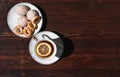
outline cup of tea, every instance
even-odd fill
[[[45,35],[42,35],[42,40],[39,40],[38,42],[37,38],[34,37],[34,38],[37,42],[35,48],[35,52],[38,57],[43,58],[48,58],[55,54],[56,52],[56,45],[49,36]]]
[[[53,32],[47,31],[43,31],[39,33],[33,36],[33,37],[30,41],[29,46],[29,50],[30,54],[35,61],[41,64],[46,65],[52,64],[58,61],[61,57],[63,53],[64,47],[63,43],[61,39],[58,35]]]

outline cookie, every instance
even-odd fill
[[[38,14],[37,10],[29,10],[27,13],[27,18],[28,20],[32,20],[35,16],[39,16],[39,12]]]
[[[27,23],[27,27],[28,27],[33,30],[37,29],[37,24],[35,24],[30,21],[30,22]]]
[[[14,27],[14,32],[19,35],[22,34],[23,34],[23,28],[22,27],[18,25],[19,26]]]
[[[28,6],[24,5],[20,5],[15,8],[15,12],[19,15],[24,15],[22,16],[26,15],[30,8]]]
[[[26,16],[20,16],[17,21],[17,23],[23,27],[27,25],[28,19],[27,20]]]
[[[40,22],[41,18],[42,17],[36,16],[31,20],[32,22],[33,23],[38,24]]]
[[[27,37],[30,37],[33,33],[32,29],[31,29],[27,27],[26,26],[23,30],[23,34]]]

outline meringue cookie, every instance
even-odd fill
[[[15,12],[19,15],[26,15],[30,8],[28,6],[24,5],[20,5],[15,8]]]
[[[27,20],[26,16],[20,16],[17,21],[17,23],[23,27],[27,25],[28,19]]]
[[[28,20],[32,20],[35,16],[39,16],[39,13],[35,10],[30,10],[27,12],[27,16]]]

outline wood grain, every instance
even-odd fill
[[[118,77],[120,76],[119,72],[120,68],[120,29],[119,31],[120,25],[120,7],[120,1],[118,0],[51,0],[53,1],[47,0],[40,0],[42,1],[36,0],[28,0],[30,1],[24,0],[0,0],[0,27],[1,25],[0,32],[0,77]],[[28,48],[29,42],[31,38],[27,39],[21,38],[16,36],[12,33],[8,27],[7,22],[7,14],[11,7],[15,5],[15,4],[21,2],[29,2],[35,4],[42,11],[44,19],[44,22],[43,27],[41,31],[45,30],[52,31],[58,34],[62,39],[64,43],[65,47],[64,52],[62,57],[57,63],[47,66],[42,65],[34,61],[30,55],[29,52]]]

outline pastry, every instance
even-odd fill
[[[32,22],[33,23],[38,24],[40,21],[41,17],[37,16],[36,16],[31,20]]]
[[[26,15],[29,10],[29,7],[25,5],[20,5],[15,8],[15,12],[19,15]]]
[[[17,21],[19,25],[21,25],[23,27],[27,25],[28,19],[24,16],[20,16]]]
[[[35,16],[39,16],[39,13],[35,10],[30,10],[27,12],[27,16],[28,20],[32,20]]]
[[[26,27],[23,29],[23,33],[26,37],[30,37],[32,34],[33,33],[32,29],[31,29],[27,27]]]
[[[23,34],[23,28],[22,27],[18,25],[19,26],[14,27],[14,32],[19,35],[19,34]]]
[[[28,27],[33,30],[37,29],[37,25],[33,23],[30,21],[29,23],[28,21],[27,27]]]

